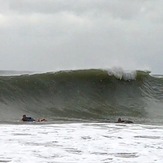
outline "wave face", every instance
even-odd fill
[[[135,120],[140,120],[161,121],[163,118],[163,78],[157,78],[149,75],[149,72],[139,71],[131,72],[129,73],[120,71],[93,69],[87,70],[60,71],[53,73],[46,73],[29,75],[11,76],[0,76],[0,121],[13,121],[19,119],[24,114],[26,114],[35,117],[44,117],[50,120],[95,120],[100,121],[98,120],[114,119],[118,117],[132,118]]]

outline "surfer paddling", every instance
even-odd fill
[[[119,117],[117,122],[114,123],[134,123],[131,121],[127,120],[123,120],[120,118]]]
[[[47,121],[47,120],[43,118],[44,119],[40,119],[36,120],[31,117],[26,117],[28,116],[24,115],[23,114],[22,121],[27,122],[36,122],[34,121],[40,122]]]

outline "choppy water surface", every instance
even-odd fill
[[[130,124],[96,123],[71,123],[67,124],[19,124],[21,125],[1,124],[0,127],[0,162],[25,163],[33,162],[36,163],[44,162],[51,163],[66,163],[70,162],[79,163],[94,163],[92,162],[101,163],[137,163],[141,162],[146,163],[162,163],[163,159],[162,150],[163,152],[163,126],[148,125]]]

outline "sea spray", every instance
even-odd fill
[[[115,67],[114,68],[108,69],[108,73],[111,77],[113,75],[114,76],[118,79],[131,80],[135,80],[136,78],[136,71],[125,71],[121,68]]]

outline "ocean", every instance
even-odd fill
[[[110,69],[106,70],[100,69],[87,69],[85,70],[72,70],[41,73],[37,73],[6,71],[0,71],[0,141],[0,162],[11,162],[15,163],[20,162],[35,162],[59,163],[80,162],[91,163],[95,162],[100,163],[130,163],[145,162],[150,163],[157,162],[161,163],[163,160],[162,152],[163,146],[163,76],[153,75],[148,71],[124,71],[117,69]],[[47,122],[22,122],[21,117],[25,114],[36,119],[43,118],[47,119]],[[115,123],[120,116],[123,119],[133,121],[133,124]]]

